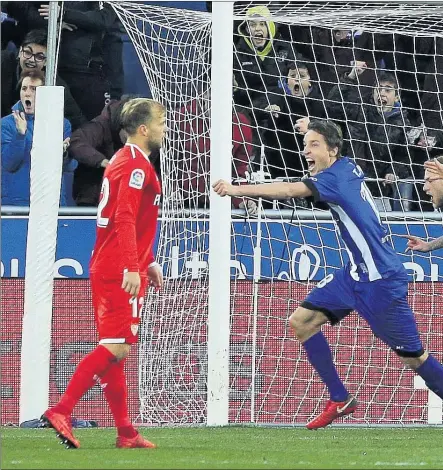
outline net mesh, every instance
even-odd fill
[[[292,340],[287,327],[287,316],[310,289],[302,283],[261,283],[258,292],[260,307],[257,316],[257,342],[253,351],[253,319],[250,313],[254,286],[250,280],[235,281],[235,299],[232,308],[230,422],[243,423],[251,421],[268,424],[299,424],[320,409],[324,391],[305,359],[298,343]],[[337,329],[326,329],[326,335],[334,346],[333,351],[341,375],[356,392],[364,405],[352,419],[355,423],[384,424],[408,423],[422,424],[427,422],[427,391],[419,389],[414,390],[412,372],[402,369],[395,355],[374,339],[366,325],[354,315]],[[181,336],[174,340],[165,334],[151,333],[152,338],[166,338],[152,347],[150,360],[140,362],[146,369],[150,363],[149,383],[143,384],[140,391],[142,399],[148,402],[142,422],[157,424],[197,423],[205,420],[206,336],[205,323],[192,321],[180,329],[173,325],[172,332]],[[54,315],[51,351],[50,404],[56,404],[79,360],[96,345],[96,335],[88,280],[59,279],[54,284]],[[2,404],[0,421],[2,425],[18,425],[19,407],[21,324],[23,308],[24,279],[4,279],[2,280],[1,315],[2,326],[1,335],[2,376],[1,389]],[[419,327],[429,349],[442,361],[442,289],[440,284],[422,282],[410,288],[410,300],[417,315]],[[74,413],[75,418],[96,420],[100,426],[113,426],[113,421],[99,387],[94,387],[79,403]],[[137,386],[139,374],[137,361],[143,358],[134,350],[126,363],[130,417],[136,421],[140,418]],[[204,317],[205,311],[197,299],[189,295],[187,308],[190,320],[198,311]],[[172,318],[177,310],[177,304],[164,305],[163,316]],[[251,408],[251,376],[255,383],[255,406]],[[181,283],[192,294],[199,282]],[[253,356],[255,355],[256,373],[252,373]],[[154,324],[159,330],[162,326],[157,319]],[[71,335],[75,326],[76,336]]]
[[[89,279],[56,279],[54,283],[53,304],[52,336],[50,362],[49,405],[55,405],[66,389],[67,384],[80,360],[97,346],[97,334],[94,318]],[[24,299],[24,279],[10,278],[2,278],[1,285],[2,294],[0,303],[2,328],[1,333],[1,355],[2,369],[1,392],[2,404],[0,421],[2,425],[19,425],[21,335]],[[98,384],[88,392],[75,408],[73,418],[97,421],[99,426],[114,426],[114,421]],[[137,390],[138,378],[138,353],[135,348],[125,365],[128,384],[128,401],[130,417],[136,420],[139,413],[139,403]]]
[[[306,164],[301,155],[303,130],[308,118],[332,119],[341,125],[345,138],[345,152],[362,165],[396,250],[411,271],[410,300],[426,345],[441,361],[440,286],[425,281],[442,281],[438,271],[439,254],[404,256],[404,241],[397,236],[408,232],[424,237],[440,236],[435,215],[422,190],[423,162],[441,151],[442,7],[436,3],[390,2],[296,2],[240,3],[234,9],[234,70],[226,72],[226,80],[233,80],[233,180],[296,180],[306,173]],[[142,421],[151,424],[194,424],[206,421],[208,240],[211,25],[211,14],[129,3],[112,2],[135,47],[153,95],[167,106],[169,133],[162,156],[163,204],[158,256],[168,278],[163,292],[149,297],[143,323],[140,350],[139,388]],[[349,259],[327,213],[313,209],[302,200],[270,201],[233,201],[231,283],[230,423],[302,424],[325,404],[326,391],[288,330],[287,318],[318,280],[344,264]],[[364,404],[349,422],[377,424],[428,422],[427,391],[414,389],[413,374],[402,367],[396,356],[370,334],[366,324],[354,314],[335,328],[324,327],[340,373],[350,390]],[[260,282],[253,282],[256,266],[261,266]],[[260,257],[260,263],[254,263],[254,254]]]

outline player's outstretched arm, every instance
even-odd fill
[[[410,235],[405,235],[401,236],[408,239],[407,246],[405,251],[414,251],[427,252],[443,248],[443,236],[429,242],[423,240],[418,237]]]
[[[285,182],[251,185],[245,185],[235,186],[223,180],[219,180],[213,184],[213,188],[216,193],[222,197],[227,196],[250,197],[263,197],[269,199],[287,199],[295,197],[308,197],[312,195],[311,191],[303,182],[289,183]]]

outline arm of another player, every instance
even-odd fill
[[[410,235],[400,235],[400,237],[408,239],[406,248],[405,252],[412,251],[427,252],[443,248],[443,236],[429,242],[423,240],[418,237]]]
[[[263,197],[269,199],[287,199],[295,197],[300,197],[304,198],[312,196],[312,192],[307,185],[302,182],[289,183],[285,182],[280,182],[264,184],[234,186],[226,181],[222,180],[218,180],[213,184],[213,188],[216,193],[222,197],[227,196],[250,197]]]

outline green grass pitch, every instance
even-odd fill
[[[111,429],[96,429],[76,430],[75,434],[81,441],[82,448],[69,451],[59,444],[52,430],[1,428],[1,469],[118,469],[177,468],[222,469],[283,468],[317,469],[322,468],[358,469],[427,468],[443,469],[443,428],[347,428],[333,427],[313,432],[301,428],[225,427],[227,428],[141,428],[142,434],[157,444],[159,449],[115,449],[115,431]]]

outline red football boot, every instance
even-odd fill
[[[70,416],[55,412],[49,409],[41,416],[41,421],[53,427],[56,432],[57,437],[60,439],[61,443],[65,444],[67,448],[80,448],[80,443],[74,436],[72,431],[72,427],[71,420]]]
[[[329,399],[325,408],[321,414],[308,423],[307,423],[306,427],[311,430],[322,428],[327,426],[332,423],[335,419],[351,414],[356,410],[358,404],[357,400],[353,396],[349,396],[347,400],[342,402],[335,402]]]
[[[116,448],[149,448],[153,449],[157,447],[155,444],[145,439],[139,434],[133,438],[129,438],[118,436],[116,442]]]

